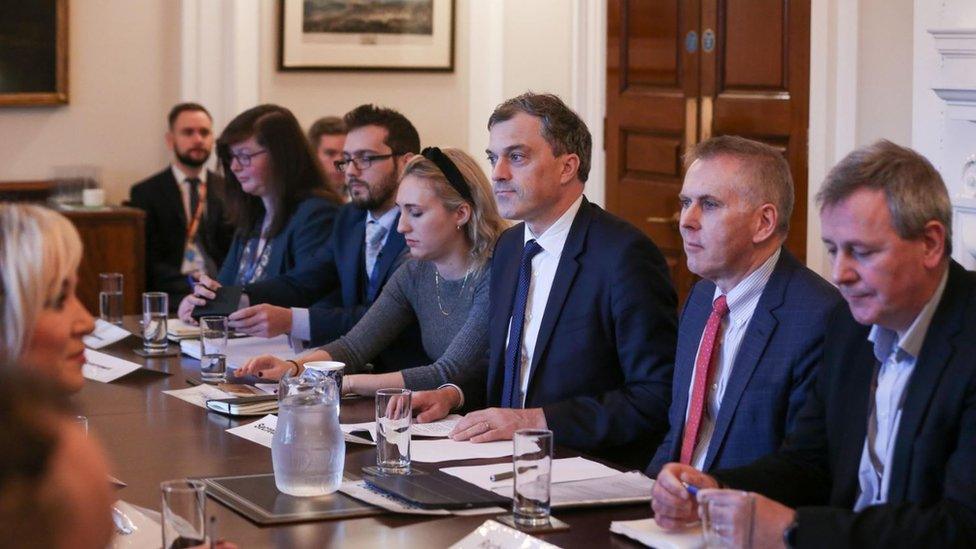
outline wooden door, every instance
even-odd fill
[[[681,303],[696,279],[687,269],[677,222],[679,207],[677,198],[683,175],[681,158],[686,148],[713,135],[735,134],[763,141],[783,150],[790,162],[797,191],[788,248],[802,260],[805,256],[810,0],[611,0],[608,7],[607,109],[606,132],[608,209],[645,231],[665,253]]]

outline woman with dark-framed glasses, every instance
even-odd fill
[[[284,107],[267,104],[252,108],[235,117],[223,131],[217,142],[218,157],[226,179],[226,202],[228,214],[236,229],[234,240],[217,278],[218,284],[239,286],[283,274],[298,268],[328,241],[341,199],[325,182],[325,176],[294,115]],[[179,304],[179,317],[185,322],[193,322],[191,315],[194,307],[204,305],[208,300],[192,293]]]

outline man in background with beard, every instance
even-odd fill
[[[214,139],[210,114],[203,106],[195,103],[180,103],[173,107],[168,116],[169,127],[164,139],[173,155],[173,163],[157,174],[133,186],[130,203],[146,212],[146,290],[170,293],[170,304],[174,309],[183,297],[190,292],[193,281],[203,275],[214,276],[228,251],[233,235],[233,228],[223,220],[223,178],[204,167],[213,149]]]
[[[396,229],[400,214],[395,202],[400,174],[411,157],[420,152],[420,140],[416,129],[407,118],[395,110],[367,104],[359,106],[345,115],[343,120],[348,130],[339,167],[344,176],[351,202],[343,207],[336,219],[328,245],[302,270],[244,286],[239,310],[229,316],[231,329],[266,338],[288,333],[296,349],[324,344],[344,335],[363,316],[394,272],[407,258],[408,250],[403,236]],[[430,362],[421,348],[419,329],[415,324],[403,333],[374,363],[374,373],[393,371]],[[195,289],[197,295],[209,299],[214,297],[215,282],[206,277]]]

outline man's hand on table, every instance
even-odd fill
[[[544,429],[548,427],[542,408],[520,409],[496,408],[490,408],[473,412],[460,419],[450,435],[451,439],[460,441],[467,440],[478,443],[500,440],[512,440],[515,430],[524,429]]]
[[[689,493],[685,483],[700,489],[713,488],[718,488],[719,484],[714,478],[701,472],[690,466],[678,463],[669,463],[663,467],[656,480],[652,492],[652,506],[657,524],[665,530],[672,530],[684,527],[687,523],[698,521],[697,499]]]

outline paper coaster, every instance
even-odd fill
[[[570,525],[554,517],[550,516],[549,523],[539,526],[524,526],[516,523],[513,515],[507,514],[493,518],[495,520],[520,531],[531,534],[544,533],[568,530],[570,529]]]

